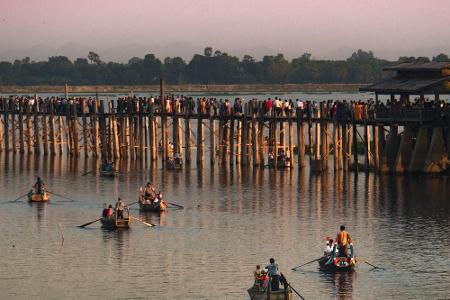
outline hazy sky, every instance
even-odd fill
[[[450,42],[450,0],[313,0],[309,1],[299,0],[274,1],[264,0],[78,0],[0,0],[0,52],[29,48],[36,45],[45,45],[56,48],[71,43],[87,45],[94,51],[136,43],[148,46],[150,51],[154,45],[165,45],[177,42],[188,42],[201,48],[208,45],[221,49],[251,49],[261,47],[295,53],[311,52],[315,56],[332,56],[335,51],[344,48],[359,49],[386,49],[406,52],[420,48],[448,49]]]

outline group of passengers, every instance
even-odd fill
[[[128,206],[124,203],[120,197],[119,196],[118,200],[115,205],[115,211],[110,203],[108,206],[106,203],[103,204],[104,208],[102,213],[102,217],[105,218],[113,218],[115,214],[117,219],[124,219],[124,211],[127,210]]]

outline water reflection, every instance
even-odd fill
[[[325,286],[328,291],[328,294],[336,299],[340,299],[344,300],[348,299],[352,299],[353,286],[354,286],[356,280],[357,274],[356,272],[340,272],[336,273],[322,273],[319,275],[322,281],[326,284]]]

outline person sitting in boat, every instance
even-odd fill
[[[326,242],[326,247],[324,252],[324,256],[329,257],[330,257],[333,251],[333,241],[332,239],[328,239]]]
[[[123,213],[126,207],[127,207],[125,203],[122,201],[120,197],[119,196],[117,203],[116,202],[117,219],[122,219],[124,218],[124,214]]]
[[[40,177],[37,177],[37,180],[34,186],[34,188],[37,193],[44,194],[45,190],[45,185],[43,181],[42,181]]]
[[[152,202],[154,198],[155,200],[156,194],[155,189],[153,187],[150,182],[148,182],[144,189],[144,199],[150,199]]]
[[[106,203],[104,203],[103,206],[104,208],[102,212],[102,217],[105,218],[107,217],[108,213],[108,207]]]
[[[258,278],[258,280],[260,283],[260,287],[262,290],[266,290],[268,287],[269,281],[269,277],[266,271],[262,269],[261,274]]]
[[[110,218],[112,217],[114,213],[112,205],[110,204],[108,207],[106,215],[106,218]]]
[[[259,279],[261,275],[261,272],[260,265],[256,265],[256,269],[253,272],[255,283],[256,286],[260,286],[260,282]]]
[[[270,258],[269,262],[270,262],[268,266],[266,266],[266,268],[271,279],[271,290],[274,291],[278,291],[279,289],[280,278],[280,274],[278,266],[278,264],[276,263],[274,258]]]
[[[343,225],[340,226],[340,231],[337,235],[336,240],[336,245],[337,243],[339,253],[341,257],[347,257],[348,255],[348,249],[351,244],[352,246],[352,240],[350,236],[345,230],[345,226]]]

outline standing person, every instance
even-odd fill
[[[117,216],[116,214],[117,219],[123,219],[124,217],[123,212],[126,207],[126,204],[122,201],[120,197],[119,196],[117,203],[116,202],[116,206]]]
[[[343,225],[340,226],[340,231],[337,235],[336,240],[336,242],[338,246],[339,253],[341,257],[345,257],[348,256],[347,252],[349,245],[353,244],[352,243],[352,240],[350,236],[345,230],[345,226]]]
[[[271,279],[271,290],[274,291],[278,291],[279,289],[280,278],[280,274],[278,266],[278,264],[276,263],[274,258],[270,258],[269,262],[271,263],[266,267],[266,268]]]
[[[45,190],[45,185],[43,181],[42,181],[40,177],[37,177],[37,180],[34,186],[37,193],[43,194]]]

